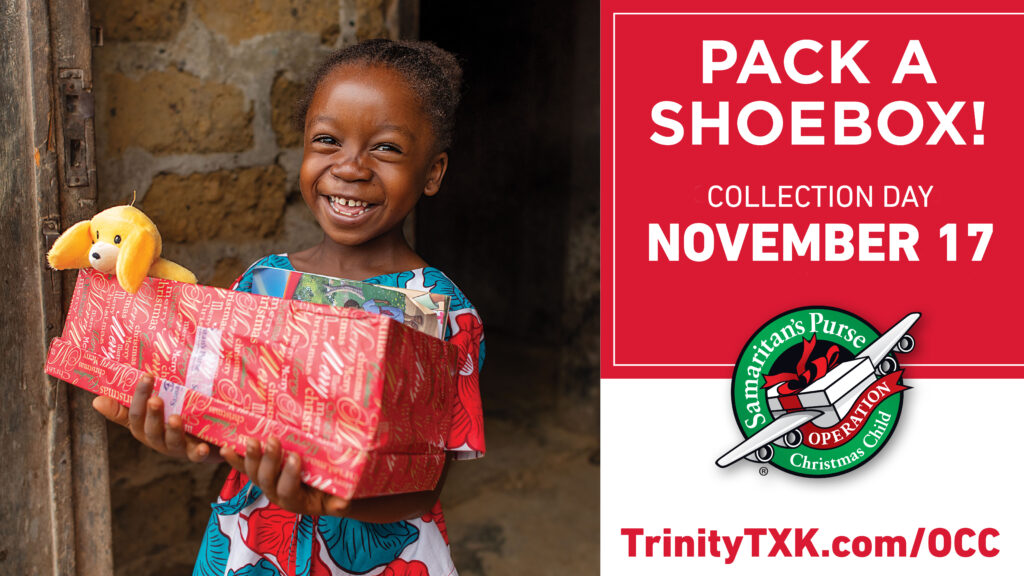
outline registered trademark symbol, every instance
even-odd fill
[[[765,476],[768,474],[769,470],[767,467],[763,466],[759,468],[759,473],[761,476]]]

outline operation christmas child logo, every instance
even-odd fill
[[[723,468],[741,459],[770,464],[792,474],[810,477],[825,477],[846,473],[863,465],[885,445],[896,427],[903,401],[903,372],[894,354],[911,352],[915,341],[908,331],[921,315],[911,312],[882,335],[862,319],[842,310],[826,307],[806,307],[785,312],[763,325],[745,345],[738,360],[732,382],[733,411],[745,440],[716,461]]]

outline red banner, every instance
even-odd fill
[[[804,436],[804,444],[817,449],[830,449],[841,445],[853,438],[870,422],[869,418],[874,408],[887,398],[910,388],[900,383],[903,371],[899,370],[881,378],[872,384],[860,395],[847,415],[836,425],[826,429],[809,423],[800,428]]]
[[[1024,375],[1024,353],[1007,331],[1024,315],[1024,302],[1005,272],[1016,268],[1024,238],[1024,196],[1016,192],[1020,135],[1024,130],[1024,77],[1007,64],[1017,52],[1024,14],[842,13],[815,5],[813,12],[746,12],[714,4],[670,3],[604,2],[602,59],[602,375],[606,378],[731,378],[737,354],[750,334],[778,313],[805,306],[831,306],[854,313],[881,331],[912,310],[923,314],[914,335],[923,344],[905,364],[914,378],[1006,378]]]

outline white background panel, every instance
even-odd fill
[[[913,573],[999,575],[1024,574],[1024,489],[1022,457],[1018,442],[1024,381],[908,380],[901,416],[890,442],[864,466],[838,477],[814,479],[794,476],[770,466],[766,477],[759,474],[760,465],[744,460],[722,470],[713,463],[742,439],[731,410],[729,383],[724,380],[603,380],[601,393],[602,575],[735,574],[755,569],[759,575],[821,572],[833,575]],[[904,535],[910,547],[918,527],[950,529],[995,527],[1001,534],[992,542],[1002,551],[993,558],[930,557],[924,543],[917,558],[801,558],[765,557],[774,539],[763,536],[761,558],[751,558],[746,537],[735,563],[726,566],[723,558],[662,558],[660,545],[655,547],[655,558],[645,558],[642,539],[635,558],[627,557],[628,539],[620,534],[622,528],[644,528],[646,534],[659,535],[668,527],[674,535],[696,536],[699,527],[735,537],[746,528],[819,528],[814,541],[818,549],[828,548],[834,535]]]

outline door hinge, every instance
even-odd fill
[[[41,227],[46,249],[49,250],[60,235],[61,233],[59,229],[59,217],[52,216],[41,219]]]
[[[64,173],[67,187],[85,187],[90,185],[90,166],[92,159],[91,140],[87,131],[87,121],[94,116],[94,101],[92,92],[85,86],[83,69],[61,69],[59,73],[59,87],[61,112],[60,116],[63,120],[64,154]]]

